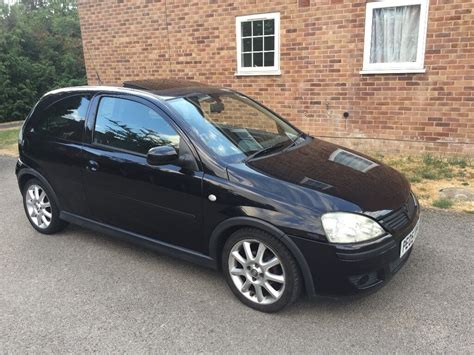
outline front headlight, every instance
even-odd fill
[[[375,221],[367,217],[353,213],[339,212],[325,213],[321,218],[324,230],[329,241],[333,243],[355,243],[377,238],[385,233],[384,229]]]

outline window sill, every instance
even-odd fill
[[[361,70],[359,73],[363,75],[378,74],[399,74],[420,73],[425,73],[427,69],[424,68],[420,69],[373,69]]]
[[[244,72],[246,71],[237,72],[233,75],[238,76],[277,76],[281,75],[281,71],[279,70],[273,70],[271,71],[266,71]]]

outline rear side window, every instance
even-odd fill
[[[77,142],[81,142],[84,126],[84,122],[91,97],[87,95],[75,95],[60,100],[47,107],[39,116],[36,128],[37,132],[49,136]]]
[[[93,141],[98,144],[105,145],[142,154],[146,154],[150,148],[165,145],[171,145],[179,152],[180,136],[168,122],[154,110],[145,105],[131,100],[109,97],[104,97],[100,101],[96,119],[94,136]]]

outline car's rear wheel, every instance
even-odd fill
[[[222,265],[227,282],[235,295],[246,305],[263,312],[275,312],[294,302],[298,297],[302,288],[302,283],[299,268],[294,258],[289,251],[278,239],[263,231],[251,228],[243,228],[233,233],[226,242],[223,250]]]
[[[57,232],[65,227],[67,223],[59,219],[59,210],[56,203],[52,197],[52,193],[37,179],[28,180],[23,189],[23,201],[26,214],[32,226],[38,231],[45,234],[51,234]]]

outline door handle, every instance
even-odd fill
[[[89,160],[87,165],[87,169],[92,172],[96,172],[99,168],[99,164],[98,162],[93,160]]]

